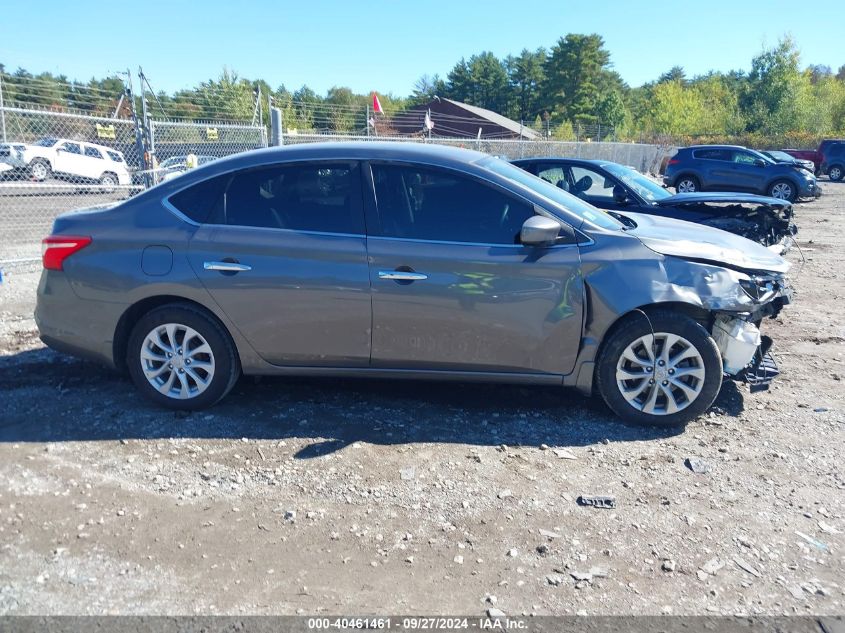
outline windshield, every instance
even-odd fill
[[[655,201],[664,199],[672,196],[671,193],[654,181],[633,169],[614,163],[608,163],[602,165],[604,169],[620,180],[629,187],[642,198],[648,201]]]
[[[769,151],[768,154],[771,157],[777,160],[791,162],[795,159],[787,153],[780,151]]]
[[[754,156],[763,160],[769,164],[776,164],[777,161],[766,155],[756,150],[748,149],[747,151]]]
[[[48,137],[39,140],[33,144],[36,146],[45,147],[51,147],[57,143],[59,139]]]
[[[161,168],[168,168],[178,166],[185,166],[185,157],[171,157],[161,162],[159,166]]]
[[[533,191],[568,211],[589,222],[600,227],[612,230],[622,230],[624,225],[605,212],[587,203],[544,180],[533,175],[528,172],[501,159],[493,157],[489,157],[480,161],[478,165],[495,173],[511,180]]]

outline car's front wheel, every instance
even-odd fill
[[[714,340],[703,326],[687,316],[670,312],[656,311],[647,316],[643,313],[635,313],[605,341],[596,372],[598,390],[609,407],[624,420],[637,424],[669,426],[684,424],[704,413],[716,398],[722,383],[722,358]]]
[[[699,182],[694,176],[682,176],[676,183],[676,193],[688,193],[700,191],[701,187]]]
[[[30,175],[34,181],[42,182],[48,179],[51,174],[51,167],[48,161],[41,159],[34,159],[29,166]]]
[[[240,374],[240,365],[234,347],[227,332],[210,316],[196,307],[185,304],[171,304],[154,309],[139,320],[130,336],[127,352],[127,362],[130,375],[140,391],[156,404],[173,409],[198,410],[215,404],[231,390]]]
[[[830,168],[828,173],[830,180],[834,181],[838,181],[842,180],[845,175],[845,171],[840,165],[835,165]]]
[[[768,191],[768,196],[775,198],[785,200],[793,203],[797,197],[797,190],[793,183],[787,180],[780,180],[771,184]]]

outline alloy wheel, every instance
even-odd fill
[[[48,172],[45,164],[39,161],[32,164],[31,169],[31,173],[34,179],[40,181],[45,180]]]
[[[705,365],[701,354],[687,339],[672,333],[658,332],[643,336],[630,343],[619,358],[616,370],[616,382],[620,393],[631,406],[644,413],[657,416],[674,414],[690,406],[700,394],[705,384]]]
[[[688,179],[684,179],[678,183],[677,190],[678,193],[682,193],[695,192],[697,187],[693,181]]]
[[[211,383],[215,373],[215,360],[210,346],[203,336],[188,326],[176,323],[167,323],[158,326],[148,333],[142,344],[140,352],[140,363],[144,375],[151,386],[167,397],[180,400],[193,398],[203,393]]]
[[[787,183],[782,182],[774,185],[772,189],[772,197],[784,200],[789,200],[792,195],[792,187]]]

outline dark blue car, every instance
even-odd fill
[[[731,232],[768,246],[782,244],[798,231],[793,222],[793,205],[787,200],[741,193],[708,193],[694,192],[673,194],[654,181],[633,169],[610,161],[559,158],[531,158],[511,161],[516,165],[575,195],[596,207],[607,210],[620,217],[625,212],[650,214],[702,224]]]
[[[738,191],[760,194],[793,202],[799,198],[815,197],[821,194],[814,175],[797,166],[777,162],[759,152],[741,146],[719,145],[698,145],[679,149],[666,165],[664,184],[675,188],[678,193],[705,191]]]

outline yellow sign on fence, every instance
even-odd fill
[[[207,140],[219,140],[218,129],[216,128],[206,127],[206,134]]]
[[[102,125],[98,123],[95,124],[96,130],[96,134],[98,139],[105,139],[116,140],[116,135],[115,126],[112,124],[106,125]]]

